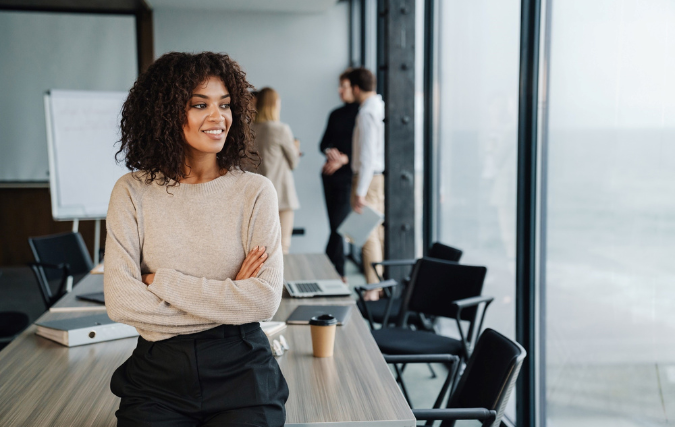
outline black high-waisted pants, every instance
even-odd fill
[[[122,399],[117,413],[118,427],[137,426],[149,427],[244,426],[283,426],[285,422],[285,405],[289,391],[285,380],[271,352],[268,340],[257,322],[239,326],[223,325],[199,333],[178,336],[162,341],[150,342],[139,336],[138,344],[131,357],[114,372],[111,381],[111,391]]]

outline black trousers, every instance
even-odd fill
[[[289,392],[286,382],[271,352],[269,342],[257,322],[239,326],[223,325],[200,333],[178,336],[163,341],[149,342],[139,336],[138,344],[131,357],[114,372],[111,381],[111,391],[122,399],[117,413],[118,427],[136,426],[151,427],[242,426],[283,426],[285,422],[285,405]]]
[[[336,230],[348,215],[351,210],[350,202],[352,181],[352,175],[341,173],[327,176],[322,174],[325,200],[329,219],[330,229],[330,235],[328,243],[326,247],[326,254],[333,264],[340,275],[344,277],[345,273],[344,265],[345,263],[344,246],[344,240],[342,236],[338,234]]]

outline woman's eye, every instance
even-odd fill
[[[200,109],[206,108],[206,104],[200,103],[202,104],[196,104],[191,107],[195,108]]]
[[[230,104],[229,103],[227,104],[221,104],[221,108],[225,109],[229,109],[230,108]]]

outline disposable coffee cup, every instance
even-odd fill
[[[313,350],[314,357],[333,357],[335,334],[337,322],[335,317],[329,314],[325,314],[318,316],[312,317],[309,322],[311,331]]]

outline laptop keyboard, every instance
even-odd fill
[[[297,282],[295,283],[294,283],[296,290],[300,293],[319,293],[323,292],[322,290],[317,283],[313,282]]]

